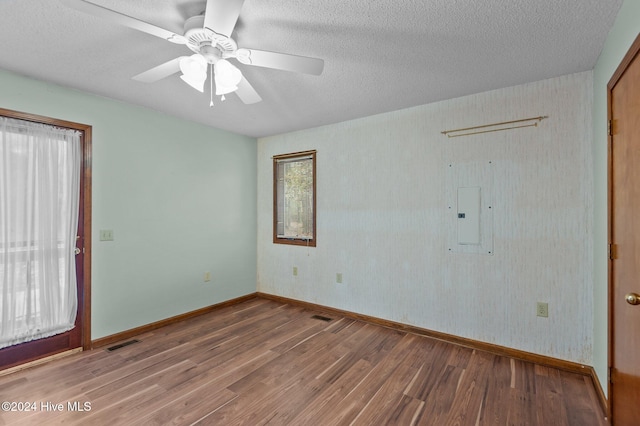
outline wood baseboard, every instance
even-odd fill
[[[175,316],[148,324],[107,336],[97,339],[92,341],[92,349],[94,349],[110,345],[114,343],[129,339],[135,336],[155,330],[160,328],[166,326],[202,315],[206,314],[219,309],[237,304],[257,297],[257,293],[253,293],[216,304]]]
[[[1,370],[0,371],[0,376],[4,376],[13,373],[40,365],[59,359],[84,351],[82,347],[77,347],[79,348],[75,348],[49,356],[21,364]]]
[[[593,367],[588,367],[590,377],[593,383],[593,387],[595,391],[598,402],[606,419],[609,421],[611,414],[608,400],[604,393],[603,389],[599,380],[596,372]]]
[[[396,322],[325,306],[279,296],[258,292],[257,296],[262,298],[305,307],[311,309],[343,316],[349,318],[361,320],[373,324],[425,336],[474,349],[480,350],[491,353],[530,362],[571,372],[594,377],[597,382],[596,373],[591,366],[515,349],[466,338]]]

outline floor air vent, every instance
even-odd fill
[[[109,347],[106,350],[111,352],[117,350],[135,343],[137,343],[140,341],[135,339],[133,340],[127,341],[120,344]]]
[[[312,318],[327,322],[332,320],[332,318],[327,317],[319,315],[313,315]]]

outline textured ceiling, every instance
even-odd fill
[[[592,69],[623,0],[299,0],[245,0],[233,37],[241,47],[273,51],[325,59],[323,75],[315,76],[237,64],[264,101],[246,106],[233,94],[209,108],[208,80],[203,95],[183,83],[177,74],[152,84],[136,82],[131,77],[176,57],[192,53],[185,47],[69,9],[57,0],[0,0],[0,68],[43,80],[143,106],[225,130],[254,137],[266,136],[327,124]],[[91,0],[97,4],[181,34],[184,20],[204,11],[206,0]]]

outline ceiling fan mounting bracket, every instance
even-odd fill
[[[204,22],[204,15],[199,15],[190,18],[185,22],[184,29],[184,37],[187,41],[186,46],[194,52],[202,54],[206,57],[211,54],[210,49],[204,47],[216,47],[220,52],[220,57],[231,57],[237,49],[237,45],[235,41],[229,37],[215,32],[207,28],[203,28]]]

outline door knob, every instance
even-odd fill
[[[639,295],[635,293],[629,293],[625,295],[625,298],[626,302],[632,305],[639,305],[640,303],[640,295]]]
[[[76,255],[80,254],[81,253],[81,249],[77,247],[76,247],[74,251]],[[629,303],[631,303],[630,301]]]

